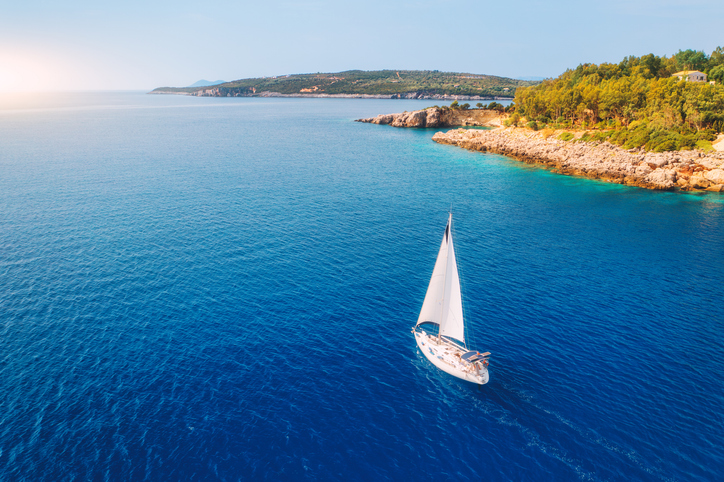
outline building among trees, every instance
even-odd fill
[[[695,82],[707,82],[707,75],[702,72],[694,70],[686,70],[684,71],[680,71],[672,74],[673,77],[677,77],[680,80]]]

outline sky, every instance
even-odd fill
[[[553,77],[582,63],[619,62],[624,56],[651,54],[670,56],[681,49],[703,50],[708,54],[724,42],[724,0],[609,0],[605,2],[520,0],[516,2],[452,0],[370,0],[353,2],[325,0],[194,1],[127,0],[120,2],[29,0],[0,0],[0,92],[111,90],[148,90],[163,86],[187,86],[199,80],[225,80],[302,73],[389,69],[453,71],[514,77]]]

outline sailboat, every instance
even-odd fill
[[[452,214],[450,214],[428,288],[417,323],[412,331],[419,349],[432,364],[443,371],[458,378],[481,385],[489,381],[488,365],[489,352],[482,353],[468,349],[465,342],[465,326],[463,316],[460,284],[451,230],[452,222]]]

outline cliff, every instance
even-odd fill
[[[415,127],[426,128],[461,126],[485,126],[498,127],[502,125],[503,114],[495,110],[474,109],[470,110],[433,107],[424,110],[392,114],[379,115],[373,118],[360,119],[356,122],[361,122],[385,125],[390,125],[394,127]]]
[[[679,189],[684,191],[703,190],[718,192],[724,191],[724,152],[705,153],[700,151],[681,151],[657,153],[645,152],[637,149],[625,150],[608,142],[600,143],[565,141],[557,139],[554,132],[535,132],[527,129],[510,127],[487,131],[458,129],[446,132],[438,132],[432,137],[435,142],[454,145],[471,150],[501,154],[529,163],[543,164],[562,174],[580,176],[609,182],[661,190]]]

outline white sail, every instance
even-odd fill
[[[440,334],[464,342],[464,329],[460,286],[452,238],[451,228],[452,216],[450,215],[430,282],[417,323],[430,322],[438,324],[440,328]]]
[[[424,301],[417,323],[418,325],[423,322],[432,322],[440,325],[443,320],[443,299],[444,293],[448,251],[447,234],[447,227],[446,234],[443,238]]]
[[[443,322],[440,326],[440,334],[460,341],[464,343],[464,326],[460,284],[451,230],[449,234],[445,294],[443,306]],[[451,215],[448,225],[451,226]]]

